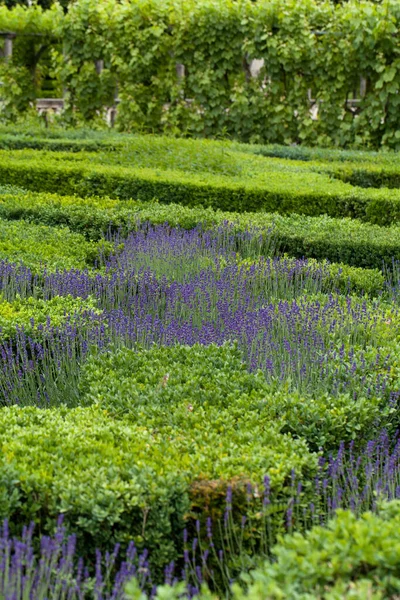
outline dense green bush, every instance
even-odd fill
[[[77,533],[80,551],[88,555],[97,547],[111,547],[114,542],[124,543],[133,538],[140,548],[149,548],[154,566],[161,567],[182,552],[182,535],[185,525],[194,528],[194,521],[209,514],[216,518],[222,517],[226,507],[227,484],[233,485],[234,516],[239,522],[248,504],[246,485],[248,481],[260,482],[266,473],[271,477],[271,497],[281,499],[280,510],[274,515],[276,528],[283,527],[285,506],[293,493],[291,482],[292,469],[304,476],[316,473],[318,456],[309,452],[305,441],[279,432],[279,424],[260,412],[258,388],[265,386],[262,374],[248,374],[237,351],[227,345],[221,348],[214,346],[159,348],[138,352],[123,350],[93,358],[84,371],[82,383],[82,404],[94,403],[91,407],[47,409],[29,408],[3,408],[0,412],[0,433],[2,498],[0,517],[9,517],[14,527],[34,519],[44,531],[51,527],[58,513],[63,512],[68,529]]]
[[[244,593],[236,586],[237,597],[253,599],[266,598],[273,600],[283,599],[292,600],[311,598],[317,598],[323,600],[338,600],[342,598],[373,598],[379,600],[386,598],[397,598],[400,591],[400,537],[399,533],[400,517],[400,505],[397,500],[386,504],[378,514],[368,512],[357,518],[351,511],[339,511],[326,527],[316,526],[304,535],[297,533],[284,537],[274,549],[274,562],[269,562],[245,578],[249,588]]]
[[[226,222],[233,223],[238,231],[257,228],[266,235],[273,235],[279,250],[295,257],[312,257],[322,261],[326,259],[339,264],[329,267],[333,284],[344,290],[350,281],[350,289],[376,294],[383,289],[383,276],[376,271],[357,269],[353,267],[381,269],[384,261],[391,263],[392,259],[400,259],[399,229],[395,227],[386,229],[348,219],[334,219],[326,217],[308,217],[296,215],[285,216],[265,213],[242,214],[209,209],[184,207],[176,204],[167,205],[134,201],[121,201],[97,197],[83,198],[46,193],[36,193],[4,186],[0,190],[0,217],[4,219],[23,219],[30,222],[52,226],[66,225],[71,230],[81,234],[90,240],[99,240],[108,230],[119,231],[123,235],[137,227],[139,223],[147,221],[155,225],[164,223],[189,229],[201,225],[207,228],[217,227]]]
[[[18,150],[27,149],[59,151],[78,152],[82,151],[95,152],[106,148],[111,150],[115,147],[119,147],[118,140],[109,143],[88,139],[69,139],[57,138],[55,139],[30,136],[26,136],[7,134],[0,135],[0,148],[6,150]]]
[[[270,422],[268,411],[261,412],[258,405],[263,394],[267,394],[267,386],[262,373],[249,374],[239,351],[227,344],[221,347],[196,345],[192,346],[154,347],[137,351],[125,348],[91,358],[83,369],[81,389],[83,403],[93,403],[117,417],[126,416],[128,421],[155,432],[167,443],[181,450],[183,464],[210,478],[229,477],[258,478],[270,469],[275,485],[284,485],[290,467],[300,471],[313,463],[304,442],[295,442],[277,434],[277,425]],[[299,443],[297,459],[292,454]],[[281,453],[285,456],[286,464],[277,456]],[[269,443],[276,437],[272,448]]]
[[[227,484],[233,488],[233,518],[239,522],[248,507],[247,482],[259,483],[267,473],[271,480],[271,500],[277,501],[272,523],[276,531],[282,530],[288,499],[293,496],[292,470],[305,482],[316,474],[318,456],[309,451],[306,439],[314,446],[326,441],[328,447],[334,447],[332,435],[344,439],[361,439],[366,430],[370,431],[380,413],[378,400],[354,401],[345,396],[336,399],[321,397],[310,403],[284,390],[271,391],[261,373],[248,373],[237,349],[227,344],[221,347],[197,345],[193,346],[155,347],[139,351],[123,349],[92,356],[84,368],[80,386],[82,407],[44,409],[11,407],[0,410],[1,486],[2,499],[0,517],[9,517],[14,529],[32,519],[40,524],[41,531],[49,531],[58,513],[63,513],[68,530],[77,533],[80,551],[87,555],[96,547],[111,547],[114,542],[124,543],[133,538],[140,548],[147,547],[151,552],[153,564],[159,568],[182,551],[182,533],[185,526],[194,528],[194,519],[211,514],[215,520],[224,515]],[[256,494],[250,502],[262,502]],[[293,434],[282,433],[289,425]]]
[[[63,129],[55,125],[46,128],[37,122],[17,123],[12,126],[0,125],[0,148],[14,150],[29,149],[77,152],[81,151],[98,152],[111,151],[122,152],[135,162],[141,154],[145,165],[155,159],[158,165],[169,161],[180,152],[183,165],[187,168],[199,169],[199,162],[209,161],[216,153],[220,164],[214,164],[223,168],[227,161],[231,159],[232,152],[243,154],[252,154],[265,157],[294,161],[299,165],[300,161],[311,163],[302,167],[306,170],[319,169],[344,179],[349,178],[355,171],[365,173],[365,181],[360,177],[355,185],[381,187],[384,183],[389,187],[399,187],[391,183],[392,176],[396,178],[400,164],[396,153],[385,151],[376,152],[369,150],[341,150],[333,148],[309,147],[302,145],[272,145],[246,144],[224,140],[210,142],[192,141],[187,139],[135,134],[124,134],[108,130],[104,131],[85,128]],[[196,162],[192,161],[186,156],[190,148],[196,148]]]
[[[317,392],[306,395],[288,391],[286,385],[270,388],[261,372],[248,374],[240,352],[230,347],[175,346],[171,348],[155,346],[149,350],[120,349],[112,353],[91,358],[84,368],[81,382],[82,402],[95,404],[119,418],[126,416],[129,421],[154,429],[186,452],[190,448],[197,465],[202,464],[201,471],[217,478],[220,465],[231,475],[256,477],[268,463],[267,441],[264,445],[266,451],[260,453],[259,444],[268,439],[271,422],[282,432],[288,432],[293,436],[308,443],[313,450],[337,448],[337,440],[348,442],[353,439],[359,443],[374,430],[388,424],[396,411],[384,398],[364,398],[361,392],[356,399],[346,392],[335,396]],[[396,319],[390,329],[381,331],[378,344],[380,351],[367,350],[367,358],[376,360],[376,372],[380,373],[381,361],[377,355],[385,348],[386,355],[395,341],[398,327]],[[398,366],[393,363],[392,380],[387,385],[396,387],[398,378]],[[245,446],[247,456],[232,449]],[[277,462],[278,472],[287,473]],[[251,430],[257,432],[254,437],[247,437]],[[199,452],[202,444],[206,444],[210,447]],[[213,468],[208,461],[212,455],[214,463]],[[341,365],[332,362],[332,370]],[[199,458],[202,452],[204,459]]]
[[[46,301],[44,300],[31,297],[24,299],[18,297],[11,302],[2,299],[0,294],[0,340],[3,341],[14,336],[17,330],[22,330],[31,337],[36,339],[41,338],[41,332],[44,325],[48,324],[52,326],[57,327],[64,324],[78,314],[83,315],[88,312],[91,314],[101,314],[94,299],[90,298],[84,300],[70,296],[56,296]]]
[[[141,166],[199,172],[203,171],[223,175],[229,174],[242,177],[249,173],[260,176],[266,170],[283,168],[285,164],[289,172],[303,171],[307,173],[314,172],[327,175],[355,186],[377,188],[381,187],[400,188],[400,162],[394,153],[382,152],[351,151],[276,145],[266,146],[219,141],[211,143],[198,140],[194,141],[161,137],[114,134],[105,135],[95,131],[83,130],[81,137],[76,137],[56,128],[49,131],[26,132],[14,133],[9,127],[3,127],[0,131],[0,149],[19,150],[27,149],[78,152],[99,152],[99,160],[104,159],[104,152],[107,152],[107,163],[129,166]],[[274,161],[259,161],[260,157],[279,159]]]
[[[233,600],[367,600],[397,599],[400,589],[400,575],[399,568],[400,550],[399,527],[400,503],[396,500],[382,505],[378,514],[364,513],[358,518],[350,511],[339,510],[336,516],[328,522],[327,527],[316,526],[304,535],[298,533],[283,537],[273,550],[273,559],[265,563],[263,567],[242,575],[243,582],[232,585],[231,596]],[[157,600],[177,600],[185,596],[185,587],[183,583],[170,586],[160,586],[155,596]],[[135,579],[126,586],[127,600],[147,600],[148,596],[141,591]],[[217,600],[218,596],[210,592],[209,588],[204,584],[198,596],[199,600]]]
[[[61,194],[78,194],[82,196],[105,195],[126,200],[133,198],[146,201],[156,198],[163,203],[178,203],[188,206],[200,205],[216,209],[242,212],[259,211],[302,214],[312,216],[325,214],[335,217],[357,217],[377,224],[388,225],[397,221],[400,213],[400,191],[396,189],[363,189],[330,177],[325,166],[262,158],[248,153],[234,151],[223,145],[214,147],[210,142],[184,142],[161,140],[159,146],[143,142],[143,138],[137,138],[141,141],[121,152],[101,153],[64,153],[26,150],[11,152],[1,151],[0,175],[3,183],[23,186],[31,190],[52,192],[56,189]]]
[[[22,221],[7,221],[0,219],[0,260],[5,260],[9,262],[22,263],[34,269],[45,268],[49,270],[59,269],[80,268],[94,264],[103,246],[103,243],[91,243],[78,233],[71,233],[68,228],[56,228],[32,224]]]
[[[250,211],[264,210],[271,212],[289,213],[294,212],[311,215],[328,214],[332,216],[365,216],[367,202],[376,196],[377,190],[365,190],[334,180],[323,174],[297,172],[289,166],[270,165],[263,175],[252,176],[219,175],[205,172],[193,173],[180,170],[101,164],[101,156],[95,155],[95,161],[87,155],[41,153],[24,151],[20,154],[1,151],[0,176],[4,183],[16,184],[38,191],[53,191],[57,189],[61,194],[104,195],[125,199],[135,198],[147,201],[156,198],[165,203],[177,202],[189,206],[203,205],[223,210]],[[397,190],[392,190],[391,194],[396,198]]]
[[[313,145],[399,147],[397,47],[396,42],[400,19],[398,4],[392,0],[383,3],[353,0],[338,4],[308,0],[286,2],[241,0],[237,2],[208,0],[177,3],[172,0],[161,3],[153,0],[124,2],[80,0],[72,5],[65,16],[56,7],[47,14],[36,7],[0,10],[0,29],[29,34],[33,31],[53,36],[65,44],[55,46],[53,54],[54,70],[60,85],[67,89],[67,112],[70,119],[96,119],[101,111],[113,102],[114,84],[118,82],[119,105],[118,125],[122,130],[163,131],[199,136],[228,136],[244,141],[286,143],[301,142]],[[258,74],[250,72],[252,59],[264,59],[264,65]],[[318,110],[318,119],[311,118],[308,89]],[[185,77],[177,77],[176,63],[185,65]],[[95,70],[95,60],[104,60],[102,73]],[[360,94],[360,74],[366,81],[365,94]],[[351,107],[345,102],[357,95],[359,102]],[[360,23],[369,24],[360,37]]]
[[[80,554],[93,558],[94,548],[112,548],[115,543],[127,544],[133,538],[140,548],[147,547],[151,552],[153,565],[160,567],[177,556],[177,549],[180,545],[185,515],[189,507],[185,470],[178,453],[171,446],[167,461],[163,445],[155,443],[154,435],[144,427],[135,427],[108,417],[105,411],[94,408],[64,409],[12,408],[2,408],[0,415],[0,445],[2,449],[0,465],[1,481],[1,518],[9,517],[14,529],[34,520],[42,531],[52,531],[55,519],[62,512],[68,530],[77,534]]]

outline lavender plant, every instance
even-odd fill
[[[141,589],[152,588],[150,573],[146,552],[139,554],[133,542],[127,548],[125,556],[121,555],[120,544],[116,545],[112,552],[97,552],[94,566],[87,565],[77,556],[75,535],[67,535],[60,517],[54,536],[41,536],[38,545],[34,537],[34,524],[25,527],[20,537],[11,537],[7,519],[0,528],[0,595],[5,600],[24,600],[30,598],[37,600],[82,600],[86,599],[107,600],[121,600],[126,597],[124,591],[126,584],[133,576]]]
[[[189,594],[195,594],[203,580],[224,591],[239,573],[253,567],[260,557],[267,557],[279,533],[306,529],[317,523],[324,523],[340,506],[358,512],[377,507],[380,498],[399,497],[398,399],[400,392],[399,337],[400,315],[396,302],[398,282],[394,265],[392,280],[388,277],[386,294],[375,299],[338,292],[328,264],[276,256],[273,235],[265,236],[254,230],[239,234],[227,225],[213,232],[141,224],[125,239],[118,235],[107,241],[115,248],[111,256],[99,253],[96,268],[33,271],[23,266],[0,262],[0,291],[6,302],[15,302],[17,297],[41,303],[68,296],[83,302],[95,297],[97,307],[82,314],[62,315],[61,323],[50,320],[19,327],[1,344],[0,401],[3,405],[33,405],[40,408],[73,407],[95,402],[98,417],[104,409],[138,436],[145,431],[146,444],[159,443],[170,449],[173,436],[177,443],[174,452],[198,458],[205,418],[192,410],[161,405],[166,398],[180,398],[178,389],[162,396],[165,372],[141,382],[130,376],[141,370],[130,360],[140,353],[156,359],[159,346],[173,349],[205,347],[218,348],[236,346],[248,371],[263,384],[243,402],[214,408],[212,444],[216,445],[226,427],[229,452],[220,459],[230,462],[234,447],[255,448],[254,457],[258,477],[266,463],[266,453],[242,426],[244,414],[261,441],[266,433],[275,441],[290,440],[293,461],[294,448],[301,448],[302,474],[282,475],[278,494],[271,484],[270,472],[257,486],[255,474],[245,490],[246,501],[237,513],[229,488],[224,517],[218,521],[199,519],[182,543],[183,553],[165,572],[166,583],[182,579]],[[116,577],[121,584],[117,591],[78,568],[72,542],[53,551],[38,562],[29,563],[27,556],[33,557],[30,534],[25,532],[24,558],[13,579],[8,594],[21,593],[46,598],[120,597],[123,575]],[[146,420],[146,401],[139,420],[126,407],[126,400],[139,397],[141,388],[153,402],[151,419]],[[93,367],[95,380],[107,382],[107,391],[91,388],[91,397],[84,388],[82,374]],[[360,445],[384,426],[388,430],[359,453]],[[118,412],[108,400],[121,389],[124,393]],[[313,470],[315,453],[324,445],[317,474]],[[188,434],[186,422],[200,427],[196,439]],[[229,397],[230,376],[218,390],[226,390],[225,399]],[[126,369],[114,365],[114,352]],[[184,393],[189,397],[193,387],[190,379]],[[339,440],[347,442],[332,457]],[[96,413],[81,412],[81,421]],[[229,462],[229,477],[236,475]],[[136,394],[125,394],[130,385]],[[182,460],[183,471],[191,461]]]
[[[86,357],[88,344],[105,348],[110,341],[127,346],[184,343],[221,344],[227,341],[238,341],[250,369],[261,369],[272,385],[287,385],[304,393],[327,391],[334,396],[344,392],[359,395],[388,397],[397,390],[396,344],[399,319],[397,307],[389,308],[382,300],[368,301],[357,297],[322,294],[327,275],[327,264],[319,268],[307,261],[282,258],[262,258],[248,262],[241,257],[251,255],[256,234],[240,235],[222,229],[216,233],[200,230],[187,231],[174,228],[144,226],[125,240],[122,251],[119,237],[114,240],[117,251],[110,259],[104,259],[101,271],[83,271],[45,272],[39,277],[28,269],[1,263],[0,270],[1,291],[5,299],[32,296],[46,299],[68,295],[78,298],[95,297],[104,313],[103,329],[94,328],[89,340],[76,336],[77,356]],[[40,352],[50,355],[49,364],[63,364],[61,343],[56,340],[65,333],[53,331],[50,322],[48,339]],[[19,364],[18,353],[26,354],[30,341],[22,336],[18,343],[19,349],[11,361]],[[29,363],[30,371],[21,379],[44,378]],[[8,369],[6,386],[12,385],[13,377]],[[30,384],[28,395],[32,397],[32,388]],[[26,360],[21,373],[26,371]],[[61,378],[68,376],[64,370]]]

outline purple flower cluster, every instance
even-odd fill
[[[25,402],[24,397],[34,399],[39,394],[41,402],[53,394],[47,390],[42,392],[44,378],[51,387],[52,371],[56,372],[58,380],[69,377],[67,362],[75,371],[74,360],[81,361],[92,345],[102,349],[110,342],[132,346],[136,344],[221,344],[228,340],[237,341],[250,368],[262,370],[269,381],[276,383],[287,382],[291,387],[307,392],[327,391],[333,395],[342,392],[390,395],[390,357],[378,351],[366,354],[363,347],[378,348],[379,342],[378,331],[386,319],[385,311],[378,304],[374,306],[354,298],[320,293],[327,276],[327,264],[320,268],[305,260],[261,258],[248,262],[240,257],[251,255],[254,232],[239,235],[228,229],[215,232],[144,225],[122,242],[117,236],[114,241],[116,250],[99,271],[44,272],[39,276],[24,267],[0,263],[0,288],[4,297],[36,295],[45,299],[66,294],[82,298],[95,297],[104,315],[88,318],[83,333],[80,321],[73,317],[63,330],[47,325],[44,344],[30,339],[21,330],[13,343],[0,349],[3,359],[3,372],[0,376],[3,403]],[[18,391],[22,383],[28,389],[23,394]]]
[[[38,335],[19,329],[9,341],[0,343],[0,403],[44,406],[79,405],[79,368],[92,349],[103,352],[110,344],[125,345],[222,344],[228,340],[238,344],[250,370],[261,369],[270,384],[311,394],[326,392],[333,396],[342,392],[369,397],[375,395],[397,405],[399,394],[391,367],[395,344],[382,345],[382,339],[391,341],[390,323],[398,318],[398,307],[392,304],[390,320],[382,303],[329,292],[329,268],[309,261],[264,256],[273,250],[273,239],[254,231],[237,234],[232,226],[215,231],[191,230],[144,224],[125,239],[114,236],[115,254],[100,259],[98,270],[71,270],[35,273],[22,266],[0,262],[0,293],[8,300],[33,296],[48,299],[60,295],[96,299],[101,313],[94,311],[71,315],[60,328],[49,322],[36,328]],[[321,457],[319,473],[314,481],[298,481],[294,473],[289,483],[293,496],[285,504],[272,490],[267,476],[259,487],[247,485],[248,512],[234,519],[232,491],[228,489],[225,513],[221,523],[198,523],[194,539],[185,538],[182,564],[170,564],[165,571],[166,583],[184,579],[192,596],[204,579],[227,587],[238,570],[251,567],[253,553],[268,555],[278,531],[301,529],[327,520],[338,507],[348,507],[357,512],[376,507],[381,498],[400,498],[400,442],[397,435],[391,440],[386,432],[368,444],[364,452],[355,455],[354,447],[340,447],[336,455]],[[124,581],[132,575],[139,577],[143,588],[152,589],[146,554],[138,558],[134,545],[129,546],[126,559],[120,560],[118,548],[102,557],[98,552],[96,564],[85,567],[77,557],[73,537],[67,538],[61,524],[53,538],[42,538],[39,554],[34,552],[32,527],[25,530],[20,540],[10,538],[6,523],[0,537],[0,595],[5,598],[122,598]],[[260,518],[264,526],[255,547],[247,545],[252,529],[260,530]],[[394,298],[397,283],[391,283]],[[233,568],[232,557],[239,557]]]
[[[129,545],[124,556],[121,556],[120,546],[116,545],[113,551],[102,554],[97,550],[95,564],[89,569],[77,555],[74,535],[67,536],[60,517],[54,536],[41,536],[38,549],[33,536],[34,526],[25,527],[20,538],[10,536],[7,520],[0,529],[0,596],[5,600],[19,600],[25,598],[31,598],[37,600],[80,600],[88,598],[99,600],[118,600],[124,598],[125,583],[133,577],[137,578],[141,588],[152,589],[150,573],[146,552],[139,555],[133,541]]]

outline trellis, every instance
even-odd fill
[[[47,120],[47,112],[61,113],[65,105],[64,98],[40,98],[36,100],[36,107],[39,114],[43,114]],[[0,55],[7,60],[11,59],[13,52],[13,40],[19,35],[25,35],[9,31],[4,31],[0,33],[0,39],[4,39],[4,45],[2,53]],[[367,86],[367,82],[365,78],[361,76],[360,81],[359,92],[355,91],[352,98],[346,99],[346,104],[353,110],[357,110],[357,106],[366,95]],[[248,71],[251,77],[258,77],[265,63],[264,59],[254,59],[249,62]],[[310,115],[312,119],[318,119],[318,108],[321,101],[312,97],[312,90],[309,88],[307,96],[310,106]],[[115,121],[119,100],[116,96],[113,107],[108,108],[106,117],[109,124],[113,126]],[[183,81],[185,77],[185,65],[181,63],[177,63],[176,68],[177,77],[179,81]],[[101,59],[94,61],[97,74],[100,75],[104,67],[104,61]],[[341,35],[337,32],[313,31],[314,35],[319,36],[331,34]],[[44,34],[36,33],[29,34],[30,35],[44,36]],[[193,100],[185,99],[189,103]]]

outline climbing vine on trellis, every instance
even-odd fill
[[[184,0],[121,0],[77,0],[66,15],[57,6],[46,12],[36,8],[0,9],[0,30],[43,33],[58,41],[51,52],[54,75],[65,94],[66,112],[90,122],[119,99],[117,125],[121,130],[132,131],[167,132],[183,135],[216,137],[225,136],[244,141],[315,144],[344,146],[366,144],[372,147],[400,147],[400,48],[397,41],[400,29],[400,4],[394,0],[385,0],[380,4],[356,0],[340,5],[314,0]],[[263,65],[256,74],[252,69],[253,59],[263,59]]]

